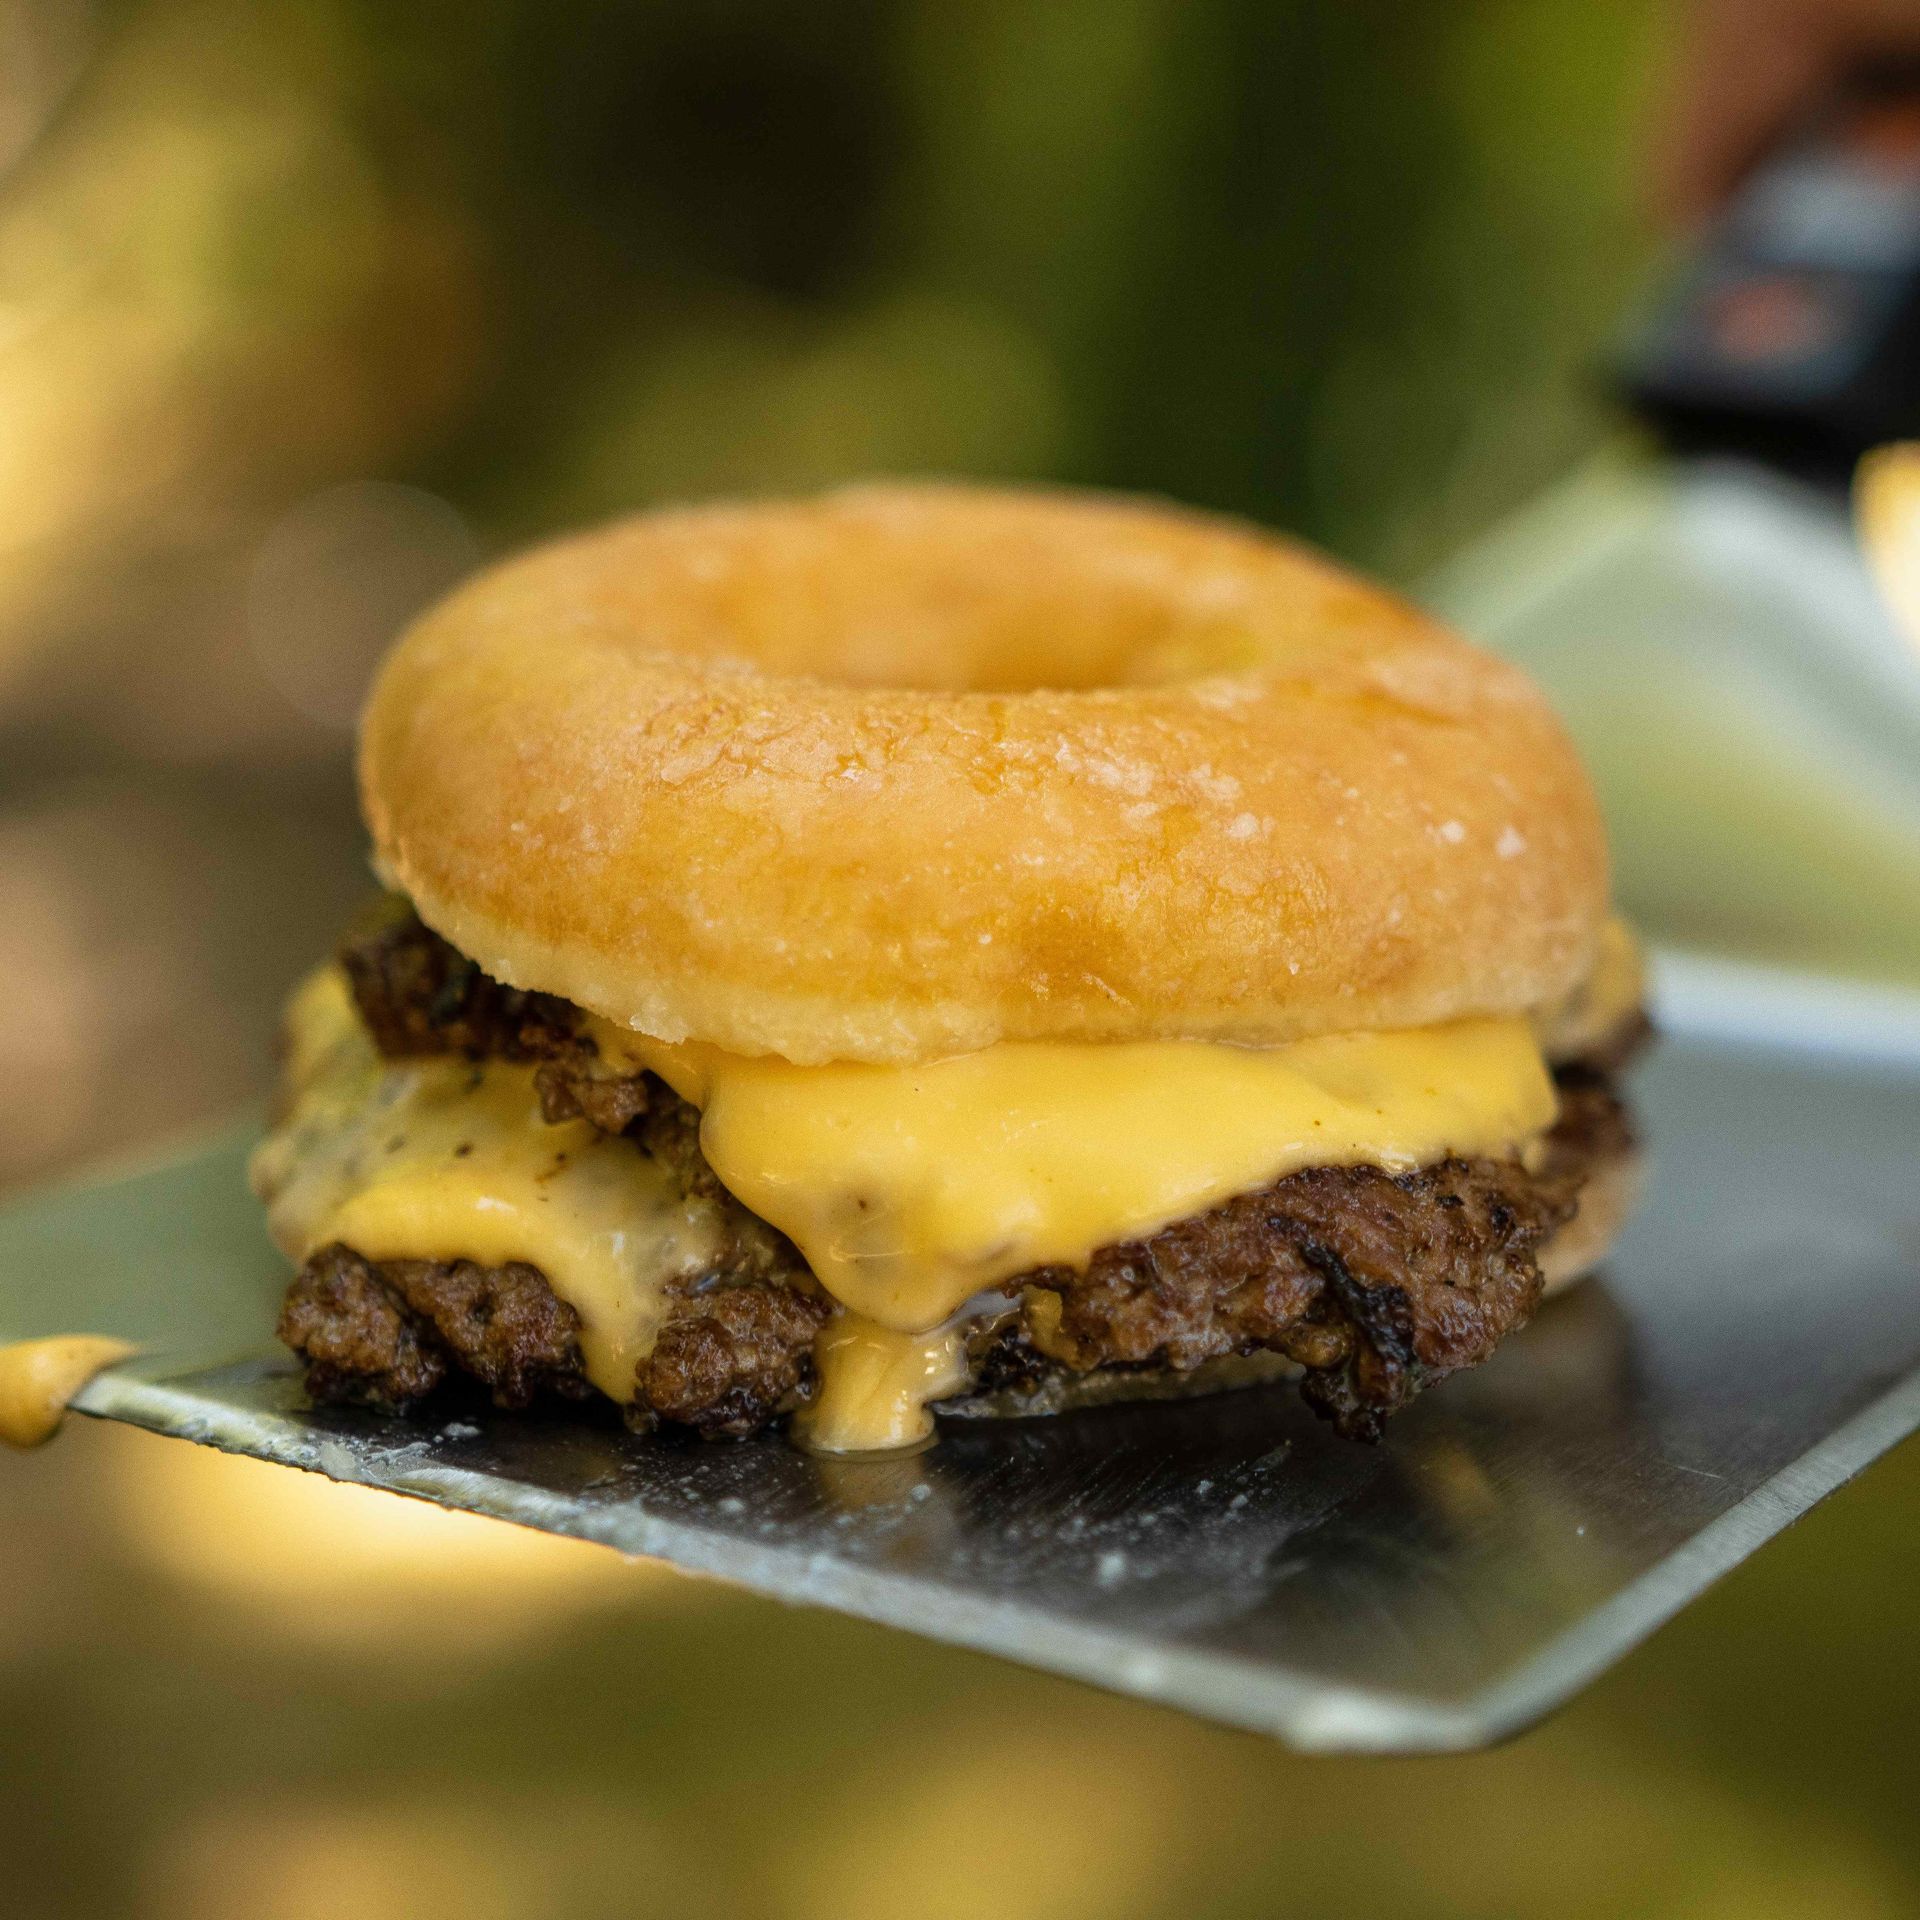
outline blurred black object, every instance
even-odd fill
[[[1904,64],[1863,72],[1798,135],[1761,163],[1687,253],[1630,339],[1620,372],[1628,395],[1678,451],[1745,453],[1815,478],[1843,478],[1867,447],[1920,433],[1920,66]]]

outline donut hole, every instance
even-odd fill
[[[1042,601],[1029,596],[1017,600],[967,582],[939,595],[769,593],[752,629],[733,628],[728,650],[761,672],[874,691],[1017,694],[1115,689],[1163,684],[1254,666],[1263,654],[1247,629],[1213,620],[1197,621],[1144,596],[1097,598],[1073,585]]]
[[[874,691],[1009,694],[1139,688],[1267,665],[1324,626],[1325,610],[1353,590],[1318,562],[1232,528],[1089,505],[1067,496],[988,496],[947,488],[872,489],[768,508],[715,508],[639,523],[604,542],[596,597],[604,635],[765,674]],[[1293,617],[1275,632],[1276,574],[1291,584]]]

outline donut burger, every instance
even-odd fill
[[[462,1384],[504,1406],[605,1397],[633,1423],[740,1436],[784,1420],[804,1446],[848,1453],[921,1444],[941,1415],[1051,1414],[1089,1401],[1236,1386],[1287,1375],[1342,1433],[1368,1439],[1419,1390],[1479,1361],[1602,1255],[1631,1203],[1635,1148],[1615,1075],[1646,1033],[1633,942],[1609,913],[1605,843],[1591,790],[1564,733],[1526,678],[1385,593],[1253,527],[1123,498],[907,484],[643,515],[488,570],[414,624],[385,661],[363,720],[359,778],[385,897],[291,1002],[282,1108],[252,1167],[275,1237],[297,1268],[279,1322],[314,1398],[405,1409]]]

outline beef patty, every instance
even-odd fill
[[[1186,1371],[1226,1356],[1272,1352],[1299,1364],[1304,1397],[1347,1436],[1376,1439],[1384,1419],[1424,1387],[1480,1361],[1533,1314],[1543,1287],[1536,1252],[1574,1214],[1581,1185],[1632,1148],[1630,1123],[1611,1085],[1614,1057],[1558,1069],[1561,1113],[1531,1168],[1511,1160],[1451,1159],[1402,1175],[1367,1166],[1310,1168],[1133,1242],[1098,1249],[1084,1269],[1045,1267],[1006,1282],[1007,1312],[978,1320],[970,1340],[976,1387],[1008,1398],[1093,1369]],[[630,1422],[674,1421],[708,1434],[748,1434],[802,1402],[812,1385],[811,1342],[832,1309],[791,1244],[724,1191],[699,1152],[697,1113],[650,1074],[623,1072],[601,1058],[578,1010],[563,1000],[501,986],[392,900],[354,929],[340,953],[362,1015],[381,1051],[395,1058],[439,1053],[534,1062],[543,1113],[631,1136],[726,1228],[714,1268],[672,1295],[659,1341],[639,1369]],[[464,1375],[506,1406],[591,1395],[578,1347],[578,1319],[534,1267],[409,1260],[375,1263],[336,1245],[309,1259],[286,1295],[279,1336],[305,1359],[313,1396],[404,1408]]]

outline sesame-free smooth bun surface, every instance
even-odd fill
[[[415,624],[385,662],[362,728],[362,794],[381,862],[430,925],[502,980],[554,993],[654,1036],[794,1059],[908,1062],[1013,1039],[1189,1038],[1254,1043],[1530,1010],[1568,990],[1591,960],[1606,905],[1604,842],[1590,790],[1566,737],[1531,683],[1402,602],[1253,527],[1126,498],[921,484],[647,514],[535,550],[482,574]]]

